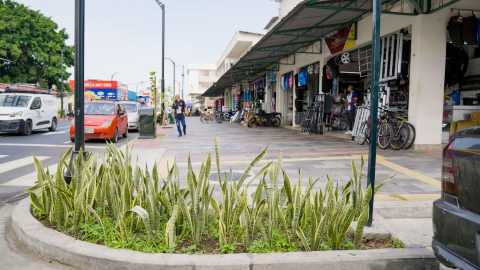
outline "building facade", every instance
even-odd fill
[[[202,94],[217,81],[219,77],[216,68],[216,64],[187,64],[187,73],[189,76],[189,83],[188,81],[189,89],[189,95],[191,100],[196,103],[198,102],[203,104],[206,106],[213,106],[212,101],[208,98],[203,98]]]
[[[225,92],[239,84],[248,92],[249,102],[252,107],[252,96],[261,96],[262,107],[268,111],[282,112],[282,124],[298,128],[302,125],[303,115],[319,95],[344,96],[349,85],[353,85],[364,103],[369,97],[372,56],[372,7],[362,7],[351,3],[363,1],[339,2],[326,4],[319,1],[276,0],[280,6],[279,18],[268,25],[268,33],[226,71],[214,87],[209,88],[205,96],[223,97]],[[415,150],[440,149],[450,133],[444,128],[448,122],[445,115],[455,115],[456,110],[469,111],[464,114],[480,110],[478,106],[468,106],[468,100],[480,92],[478,88],[468,82],[451,80],[448,63],[452,58],[452,51],[463,58],[469,58],[465,78],[480,76],[478,43],[453,43],[447,26],[458,16],[469,17],[476,12],[479,16],[477,0],[445,1],[441,3],[424,1],[424,5],[411,8],[405,5],[405,1],[383,1],[380,30],[381,42],[381,91],[385,93],[384,106],[408,115],[408,121],[416,128]],[[457,107],[445,103],[445,96],[455,89],[463,87],[469,91],[461,91],[462,101]],[[303,83],[298,83],[297,75],[304,78]],[[343,55],[346,61],[338,62]],[[341,100],[334,106],[341,107]]]

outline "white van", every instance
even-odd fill
[[[4,93],[0,95],[0,132],[17,132],[27,136],[31,134],[32,130],[45,129],[49,129],[49,131],[55,131],[57,127],[57,115],[54,96],[49,95],[21,93]]]
[[[125,101],[120,101],[124,106],[127,112],[128,120],[128,129],[138,131],[140,126],[139,113],[139,111],[142,107],[140,102],[131,100],[123,100]]]

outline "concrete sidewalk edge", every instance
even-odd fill
[[[29,209],[31,204],[28,198],[23,200],[17,205],[12,213],[12,227],[19,240],[32,252],[43,257],[83,269],[140,269],[144,270],[153,269],[234,269],[290,269],[294,270],[303,269],[346,269],[350,270],[359,269],[387,269],[391,270],[410,269],[438,269],[439,266],[432,252],[424,248],[363,250],[359,251],[326,251],[306,252],[263,254],[198,255],[168,254],[151,254],[126,250],[116,250],[103,246],[77,240],[64,234],[45,227],[32,216]]]

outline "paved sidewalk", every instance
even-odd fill
[[[171,163],[176,158],[182,180],[186,178],[187,166],[187,158],[190,153],[194,169],[199,170],[202,160],[206,160],[209,153],[214,156],[213,136],[215,135],[220,149],[221,168],[222,172],[229,172],[231,167],[234,172],[242,173],[248,165],[265,147],[270,146],[264,161],[277,159],[280,152],[282,152],[283,166],[295,184],[298,177],[298,169],[302,169],[305,179],[310,173],[315,179],[321,177],[314,188],[324,188],[326,181],[326,174],[333,176],[334,180],[345,183],[350,180],[352,159],[359,168],[361,155],[367,159],[368,149],[366,145],[361,146],[351,140],[325,135],[307,135],[292,129],[264,127],[247,128],[236,124],[226,123],[220,124],[216,123],[202,124],[197,117],[187,118],[187,136],[176,137],[177,130],[170,130],[167,136],[163,139],[158,147],[167,149],[160,164]],[[432,201],[440,197],[441,157],[440,152],[407,150],[396,151],[390,150],[377,150],[376,184],[380,183],[392,175],[396,175],[395,179],[381,188],[377,194],[376,201]],[[363,171],[363,184],[366,189],[366,164]],[[166,165],[160,172],[164,176],[166,172]]]

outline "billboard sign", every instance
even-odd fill
[[[344,50],[346,50],[355,46],[355,40],[333,39],[331,39],[325,38],[323,42],[328,46],[326,46],[322,47],[325,48],[324,55],[329,55],[338,53]],[[354,23],[350,25],[339,30],[337,34],[334,35],[334,37],[341,38],[355,38],[356,34],[356,24]]]

